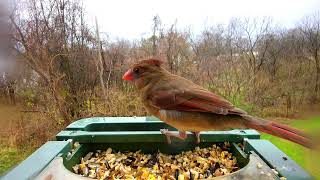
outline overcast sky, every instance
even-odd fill
[[[84,5],[88,14],[89,22],[94,22],[94,17],[97,16],[100,28],[100,32],[106,32],[114,38],[134,39],[138,39],[142,36],[148,35],[151,31],[152,23],[152,19],[154,15],[159,15],[163,24],[168,26],[176,21],[179,28],[190,27],[193,31],[198,32],[205,26],[221,23],[227,24],[230,18],[235,17],[261,17],[268,16],[272,17],[275,22],[280,25],[288,28],[292,27],[304,16],[320,10],[320,0],[84,0]]]

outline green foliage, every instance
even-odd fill
[[[17,148],[9,147],[5,146],[0,144],[0,175],[2,174],[22,161],[32,153],[32,150],[22,151],[18,150]]]
[[[19,96],[23,101],[26,106],[26,107],[31,108],[33,107],[38,100],[38,98],[40,97],[36,96],[36,92],[32,89],[31,89],[27,88],[29,89],[24,89],[20,91],[19,92],[18,94]]]
[[[255,107],[255,105],[247,102],[245,100],[245,96],[241,95],[238,95],[230,99],[230,100],[235,106],[244,110],[248,112],[254,111],[253,110]]]

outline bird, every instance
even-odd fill
[[[163,67],[164,61],[156,58],[149,58],[134,63],[124,74],[122,79],[126,81],[132,82],[137,89],[141,98],[143,104],[148,112],[152,115],[158,118],[167,124],[177,129],[179,132],[170,131],[167,129],[161,129],[160,132],[165,135],[168,143],[171,144],[171,137],[175,137],[184,140],[187,138],[186,132],[192,132],[196,138],[196,143],[201,143],[200,135],[200,131],[223,130],[247,128],[252,128],[262,132],[266,133],[294,142],[306,147],[311,148],[312,144],[310,139],[307,134],[299,130],[283,124],[273,121],[267,120],[249,115],[246,111],[236,107],[230,102],[224,98],[198,85],[187,79],[177,75],[172,74]]]

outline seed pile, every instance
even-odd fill
[[[73,169],[75,173],[84,176],[97,179],[122,179],[161,180],[169,179],[176,180],[192,180],[210,178],[225,175],[235,171],[238,169],[236,158],[231,153],[227,151],[230,145],[227,143],[221,146],[213,145],[207,148],[201,148],[197,147],[192,151],[188,151],[175,155],[167,155],[159,152],[154,154],[144,154],[140,151],[134,152],[115,152],[110,148],[103,152],[98,149],[95,153],[90,152],[83,158],[81,159],[81,163],[74,166]]]

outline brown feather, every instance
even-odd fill
[[[229,114],[235,114],[239,115],[246,114],[246,112],[238,108],[235,108],[230,102],[219,96],[214,94],[207,90],[200,88],[195,84],[191,84],[187,87],[180,86],[181,84],[178,83],[174,84],[166,83],[168,89],[162,90],[164,89],[153,89],[152,96],[149,100],[152,105],[159,108],[159,109],[176,110],[188,111],[207,112],[226,115]],[[175,87],[179,86],[181,87]]]

